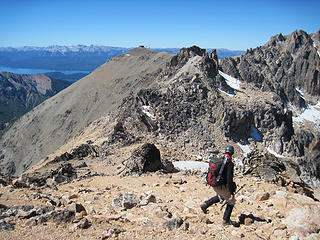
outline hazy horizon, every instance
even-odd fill
[[[250,0],[240,1],[228,1],[200,0],[196,2],[191,0],[161,1],[148,1],[144,0],[132,1],[125,0],[113,1],[86,0],[80,1],[71,0],[67,1],[58,0],[52,1],[29,0],[25,1],[12,0],[2,2],[1,6],[2,10],[0,25],[0,30],[3,34],[0,40],[0,47],[38,46],[43,47],[57,45],[67,46],[76,45],[88,45],[113,46],[128,48],[143,45],[149,48],[178,48],[196,45],[202,48],[222,48],[236,50],[244,50],[262,45],[269,40],[271,36],[281,33],[287,35],[296,30],[303,30],[310,34],[320,30],[319,17],[320,1],[309,0],[305,1],[289,0],[277,1],[273,0],[263,1],[254,1]]]

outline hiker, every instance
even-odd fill
[[[229,225],[234,223],[230,219],[231,214],[236,201],[234,195],[236,189],[236,185],[233,181],[234,169],[234,164],[232,161],[232,156],[234,153],[234,146],[227,146],[223,155],[220,159],[226,163],[221,174],[221,178],[220,183],[213,187],[213,188],[217,195],[209,199],[201,204],[200,206],[203,212],[207,214],[207,208],[212,205],[221,201],[226,200],[227,204],[224,214],[223,219],[223,225]]]

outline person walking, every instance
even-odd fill
[[[223,217],[222,225],[227,225],[234,224],[234,222],[230,220],[231,214],[235,204],[236,200],[234,194],[236,190],[236,185],[233,180],[234,174],[234,164],[232,161],[232,156],[234,153],[234,146],[226,146],[225,152],[221,158],[225,163],[223,170],[220,177],[221,177],[220,184],[213,187],[213,188],[217,195],[207,200],[200,204],[202,210],[206,215],[207,211],[207,208],[214,204],[224,200],[226,200],[227,204]]]

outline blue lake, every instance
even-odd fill
[[[42,69],[38,69],[20,68],[16,68],[0,66],[0,71],[9,72],[19,74],[34,74],[38,73],[55,72],[60,72],[66,74],[83,73],[88,74],[89,72],[89,71],[71,70],[58,70]]]

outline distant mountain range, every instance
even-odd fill
[[[66,70],[71,70],[92,71],[113,57],[126,52],[133,48],[128,48],[105,46],[97,46],[93,45],[87,46],[83,45],[71,46],[61,46],[53,45],[55,46],[43,47],[33,47],[29,46],[13,48],[14,47],[0,47],[0,66],[19,68],[32,68],[43,69]],[[219,58],[235,56],[244,54],[246,52],[239,50],[217,49],[218,56]],[[176,54],[179,52],[180,48],[153,48],[152,50],[160,52],[166,52]],[[207,49],[208,53],[212,49]]]

